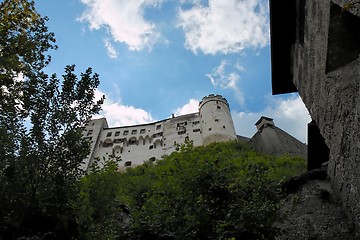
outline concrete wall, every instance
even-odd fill
[[[333,186],[342,201],[343,207],[352,218],[357,228],[360,229],[360,153],[360,61],[359,57],[343,62],[328,63],[332,59],[342,59],[341,54],[337,57],[338,51],[347,44],[347,39],[340,39],[347,34],[335,32],[334,28],[343,31],[347,31],[348,26],[339,24],[342,16],[336,15],[336,6],[332,5],[329,0],[322,1],[306,1],[304,29],[304,43],[296,42],[294,48],[292,60],[293,80],[302,98],[312,117],[316,122],[330,150],[330,155],[328,172]],[[350,42],[357,38],[360,30],[360,24],[356,31],[349,30]],[[356,17],[351,19],[351,22],[357,24]],[[340,5],[342,1],[332,1]],[[353,12],[359,13],[358,9]]]

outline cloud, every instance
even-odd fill
[[[239,65],[239,63],[236,63],[232,70],[232,72],[228,73],[228,71],[225,67],[229,65],[226,60],[222,60],[219,66],[213,69],[212,73],[206,74],[206,75],[210,80],[213,86],[215,87],[219,87],[223,89],[231,89],[235,92],[235,96],[241,106],[244,106],[244,95],[240,88],[239,88],[237,84],[240,79],[239,71],[244,71],[244,68]]]
[[[112,58],[116,59],[118,57],[118,53],[112,44],[109,39],[105,39],[104,42],[104,44],[105,46],[109,57]]]
[[[174,111],[176,116],[183,115],[191,113],[195,113],[199,111],[198,109],[199,105],[199,101],[195,99],[190,99],[188,103],[183,106],[179,108],[178,108]]]
[[[269,42],[269,29],[268,8],[267,1],[263,0],[209,0],[207,6],[201,5],[199,1],[194,1],[191,9],[180,9],[178,15],[178,26],[184,31],[186,40],[185,47],[196,53],[200,51],[206,54],[213,54],[222,53],[226,54],[239,52],[246,48],[256,48],[266,46]]]
[[[310,116],[307,110],[300,97],[296,96],[292,96],[287,99],[276,99],[270,100],[270,104],[263,111],[257,112],[240,112],[232,111],[232,116],[237,134],[244,136],[251,137],[256,133],[256,129],[255,124],[258,119],[262,116],[266,116],[274,119],[275,125],[282,129],[294,137],[298,139],[303,142],[307,142],[307,125],[311,120]]]
[[[94,117],[94,118],[105,117],[107,119],[109,126],[113,127],[118,126],[127,126],[132,125],[143,124],[152,122],[156,121],[151,115],[151,114],[142,109],[131,106],[123,105],[121,103],[115,102],[112,98],[107,97],[103,105],[102,106],[103,110],[101,111],[100,115]],[[95,95],[95,99],[100,99],[104,94],[101,90],[96,90]]]
[[[80,1],[88,7],[78,20],[80,21],[89,23],[89,28],[92,30],[98,30],[104,28],[112,37],[114,41],[127,44],[130,50],[141,50],[146,47],[150,48],[159,39],[160,35],[157,31],[155,24],[144,19],[144,9],[147,7],[158,7],[163,0],[138,0],[134,1],[122,0],[82,0]]]

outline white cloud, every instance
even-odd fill
[[[118,57],[118,53],[112,44],[109,39],[105,39],[104,42],[104,44],[105,46],[109,57],[112,58],[116,59]]]
[[[235,92],[235,96],[241,106],[245,105],[244,104],[244,95],[240,88],[239,88],[237,84],[240,79],[239,71],[244,71],[244,68],[239,65],[239,63],[236,63],[234,71],[228,73],[226,66],[229,65],[227,61],[223,60],[222,60],[219,66],[213,69],[212,73],[206,75],[210,80],[213,86],[215,87],[219,87],[223,89],[231,89]]]
[[[142,109],[131,106],[123,105],[121,103],[115,102],[112,98],[107,97],[103,105],[102,106],[102,110],[99,116],[94,116],[94,118],[105,117],[107,119],[109,126],[113,127],[118,126],[124,126],[140,124],[148,123],[156,121],[151,115],[151,114]],[[96,99],[100,99],[105,94],[98,89],[95,93]]]
[[[159,38],[160,36],[156,29],[155,24],[144,19],[144,9],[147,7],[158,7],[163,0],[138,0],[134,1],[122,0],[81,0],[81,2],[87,6],[86,11],[80,16],[79,20],[83,22],[88,22],[90,30],[97,30],[104,28],[110,33],[114,41],[127,44],[130,50],[141,50],[146,47],[150,48]]]
[[[311,120],[310,116],[307,110],[300,97],[296,96],[297,97],[291,97],[288,99],[282,99],[272,100],[266,109],[262,111],[258,112],[240,112],[232,111],[232,115],[235,127],[237,134],[244,136],[251,137],[256,133],[256,129],[255,124],[258,119],[262,116],[266,116],[274,119],[275,125],[282,129],[294,137],[298,139],[303,142],[307,142],[307,125]]]
[[[198,100],[194,99],[190,99],[188,103],[183,106],[179,108],[178,108],[174,111],[176,116],[183,115],[191,113],[195,113],[198,112],[199,102]]]
[[[208,6],[203,6],[198,1],[194,1],[192,8],[188,9],[179,9],[179,21],[178,26],[182,28],[185,33],[186,42],[185,47],[196,53],[200,51],[206,54],[224,53],[224,54],[240,52],[245,48],[253,47],[254,48],[263,47],[269,43],[269,29],[268,8],[267,1],[263,0],[208,0]]]

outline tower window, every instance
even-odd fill
[[[219,122],[219,119],[215,119],[215,122]]]
[[[141,134],[145,133],[145,129],[141,129],[140,132]]]
[[[129,131],[127,130],[126,129],[123,133],[123,135],[128,135]]]
[[[120,135],[120,131],[116,131],[118,132],[115,132],[115,136],[119,136]]]
[[[213,129],[211,128],[207,129],[210,131]]]
[[[137,132],[137,130],[132,130],[131,134],[136,134]]]
[[[113,132],[108,132],[106,136],[107,137],[111,137],[112,133]]]
[[[218,104],[217,109],[221,109],[221,108]]]

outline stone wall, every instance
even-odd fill
[[[339,6],[334,4],[330,1],[306,1],[304,25],[304,43],[296,41],[292,58],[293,80],[311,116],[315,120],[326,143],[330,149],[330,155],[328,171],[332,185],[342,202],[343,207],[356,224],[356,228],[360,230],[360,121],[360,56],[340,62],[329,63],[329,59],[343,59],[340,53],[344,51],[348,40],[340,38],[349,33],[350,42],[359,37],[360,27],[360,22],[358,32],[354,31],[360,18],[355,15],[350,16],[350,22],[356,26],[352,29],[339,23],[346,13],[339,10]],[[334,28],[338,27],[341,32],[349,32],[334,35]],[[345,1],[332,1],[340,5]],[[353,13],[359,13],[358,9],[354,9]],[[358,46],[349,46],[354,48],[355,53]],[[345,54],[346,58],[352,54]]]

